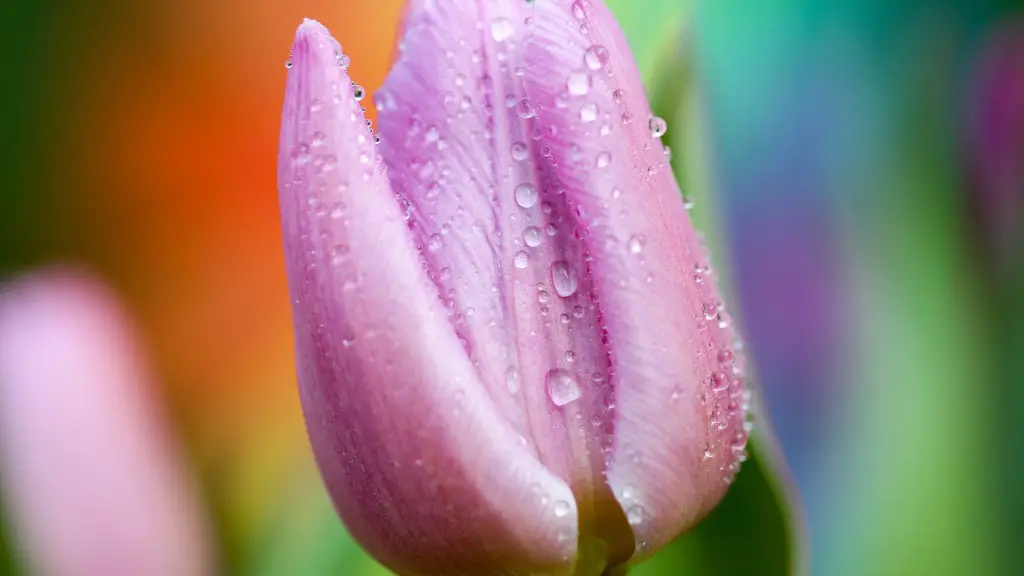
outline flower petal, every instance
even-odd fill
[[[576,513],[570,489],[541,465],[486,392],[426,272],[405,219],[384,172],[346,72],[337,62],[340,48],[321,25],[308,20],[297,29],[284,107],[279,164],[279,186],[285,249],[294,316],[299,385],[311,441],[329,492],[349,530],[373,555],[400,574],[569,574],[576,547]]]
[[[204,519],[157,407],[149,396],[148,377],[122,309],[100,285],[80,273],[51,271],[24,278],[0,289],[0,453],[4,458],[0,471],[12,513],[32,567],[40,573],[87,576],[100,574],[197,575],[214,573]]]
[[[741,375],[743,367],[732,348],[733,334],[707,267],[706,250],[693,228],[657,135],[664,130],[652,116],[626,42],[611,14],[599,0],[537,0],[530,40],[525,47],[526,89],[537,108],[545,143],[558,161],[557,174],[565,186],[565,193],[581,212],[586,248],[594,255],[590,267],[609,346],[616,399],[615,442],[607,474],[637,538],[637,559],[660,547],[704,516],[720,499],[737,467],[736,460],[746,442]]]
[[[578,216],[563,194],[523,85],[522,51],[531,5],[518,0],[483,2],[442,2],[414,0],[407,13],[400,57],[377,98],[383,154],[395,189],[407,204],[411,229],[448,310],[450,321],[467,346],[480,378],[506,421],[530,440],[543,464],[571,485],[581,508],[581,526],[600,533],[584,535],[587,563],[605,556],[624,558],[633,552],[632,536],[603,478],[604,452],[610,447],[612,391],[608,385],[608,360],[587,270],[588,256],[576,234]]]

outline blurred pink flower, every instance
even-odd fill
[[[0,288],[0,479],[32,572],[45,575],[76,576],[145,575],[150,576],[200,576],[213,573],[212,555],[208,547],[206,522],[189,479],[148,387],[151,376],[135,342],[124,311],[114,297],[87,274],[47,270]]]
[[[293,306],[300,391],[311,441],[330,494],[351,533],[377,558],[402,575],[598,574],[645,558],[700,520],[719,501],[745,455],[747,400],[729,318],[718,295],[703,244],[693,229],[661,143],[662,121],[652,116],[623,34],[602,2],[560,0],[472,2],[413,0],[408,9],[398,60],[377,97],[379,145],[360,108],[364,90],[350,82],[342,49],[316,21],[299,26],[289,63],[279,158],[279,186],[285,249]]]

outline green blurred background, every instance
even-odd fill
[[[632,45],[657,113],[669,120],[673,163],[736,303],[761,391],[791,473],[785,473],[764,425],[759,456],[746,466],[726,501],[705,524],[635,572],[642,575],[788,574],[800,569],[823,576],[1020,574],[1024,569],[1024,129],[1024,6],[1017,1],[610,0]],[[371,90],[384,80],[402,1],[6,0],[0,6],[0,44],[6,57],[0,101],[0,277],[53,261],[83,262],[101,272],[122,293],[139,322],[163,379],[162,393],[199,473],[215,522],[224,575],[386,574],[347,539],[319,484],[307,447],[294,384],[289,315],[277,216],[276,143],[287,53],[295,26],[305,15],[325,22],[352,57],[352,76]],[[0,573],[20,574],[16,538],[0,520]],[[782,501],[784,485],[798,488],[800,504]]]

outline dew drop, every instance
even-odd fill
[[[584,54],[584,60],[588,68],[592,70],[597,70],[603,67],[609,60],[609,50],[602,45],[596,44],[589,47]]]
[[[516,107],[517,115],[522,118],[527,119],[534,117],[536,114],[536,109],[532,102],[529,98],[523,98],[517,102]]]
[[[573,295],[577,291],[578,285],[578,280],[575,273],[566,261],[556,261],[551,264],[550,271],[555,292],[561,297],[566,298]]]
[[[518,370],[513,366],[509,366],[506,370],[505,374],[506,386],[510,394],[514,395],[518,392],[519,386],[519,377]]]
[[[649,127],[653,138],[660,138],[667,132],[667,124],[665,120],[658,116],[654,116],[649,121]]]
[[[517,204],[522,208],[527,209],[536,205],[538,198],[538,194],[536,188],[530,183],[525,182],[518,184],[514,190],[514,197]]]
[[[563,406],[572,402],[578,399],[582,396],[582,389],[577,382],[568,371],[556,368],[549,371],[546,376],[546,386],[550,399],[557,406]]]
[[[529,155],[529,151],[527,146],[525,143],[517,141],[511,144],[510,151],[512,158],[516,161],[523,161],[527,159]]]
[[[579,114],[582,122],[587,123],[595,121],[598,115],[598,108],[596,104],[592,103],[587,103],[581,106]]]
[[[639,254],[643,249],[645,242],[645,237],[641,235],[634,235],[629,238],[627,243],[629,251],[634,254]]]
[[[508,18],[500,17],[491,21],[491,34],[494,40],[498,42],[503,42],[512,36],[515,30],[512,23]]]
[[[605,168],[610,165],[611,161],[611,155],[608,151],[603,151],[598,154],[595,160],[595,166],[601,169]]]
[[[525,269],[527,266],[529,261],[529,257],[527,253],[523,251],[519,251],[514,255],[513,260],[514,266],[519,269]]]
[[[639,505],[635,505],[628,508],[626,513],[629,524],[635,526],[642,524],[645,516],[645,512],[642,506]]]
[[[542,234],[540,229],[535,226],[530,226],[524,230],[523,237],[527,246],[532,247],[538,247],[542,242]]]
[[[566,84],[569,93],[576,96],[586,95],[589,91],[592,83],[592,78],[585,71],[575,71],[570,73],[567,79]]]
[[[356,101],[362,101],[365,96],[365,92],[364,88],[360,85],[353,85],[353,95]]]
[[[556,517],[561,518],[567,516],[571,510],[570,505],[566,502],[561,500],[557,500],[553,505],[553,512]]]

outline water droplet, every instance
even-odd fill
[[[518,251],[514,256],[513,261],[516,268],[520,269],[524,269],[528,266],[529,257],[527,253],[523,251]]]
[[[694,202],[690,199],[684,195],[683,199],[684,203],[684,208],[688,211],[693,209],[695,205]]]
[[[571,350],[567,350],[569,351],[566,351],[564,356],[567,363],[573,363],[575,360],[575,352]]]
[[[530,183],[525,182],[518,184],[514,190],[514,197],[517,204],[521,207],[525,209],[533,207],[537,203],[538,195],[536,188]]]
[[[292,60],[290,57],[287,61],[286,59],[285,65],[286,69],[288,69],[292,68],[293,64]]]
[[[506,370],[505,376],[507,388],[510,394],[514,395],[518,392],[519,386],[519,375],[517,369],[513,366],[509,366]]]
[[[645,516],[645,512],[642,506],[639,505],[635,505],[628,508],[626,513],[629,524],[635,526],[642,524]]]
[[[595,121],[598,115],[598,108],[596,104],[592,103],[587,103],[581,106],[579,114],[582,122],[587,123]]]
[[[536,110],[532,102],[529,98],[522,98],[516,105],[516,111],[519,117],[526,119],[533,118],[536,114]]]
[[[566,502],[561,500],[557,500],[553,505],[553,512],[556,517],[561,518],[567,516],[571,510],[570,505]]]
[[[645,242],[645,237],[642,235],[632,235],[627,242],[629,251],[634,254],[639,254],[643,249]]]
[[[440,249],[443,245],[443,241],[441,235],[436,233],[429,236],[428,241],[428,249],[431,251],[436,251]]]
[[[343,70],[347,70],[350,65],[351,61],[350,57],[342,52],[337,55],[337,61],[339,65]]]
[[[623,125],[628,125],[632,123],[634,119],[633,113],[627,111],[622,114],[621,120]]]
[[[550,271],[555,292],[561,297],[565,298],[573,295],[576,291],[578,287],[578,280],[575,273],[565,261],[556,261],[551,264]]]
[[[586,15],[584,9],[580,0],[575,0],[572,5],[572,11],[576,19],[580,20],[584,19]]]
[[[514,26],[510,20],[501,16],[491,21],[491,34],[494,40],[498,42],[503,42],[509,38],[514,34],[515,30]]]
[[[516,161],[523,161],[527,159],[529,155],[529,150],[526,144],[522,142],[513,142],[510,147],[510,151],[512,158]]]
[[[550,223],[545,226],[545,233],[549,236],[555,236],[557,233],[557,227],[554,223]]]
[[[580,398],[583,392],[581,387],[568,371],[556,368],[549,371],[546,376],[546,387],[551,401],[557,406],[563,406],[572,402]]]
[[[590,75],[583,71],[575,71],[569,74],[566,83],[567,88],[570,94],[577,96],[585,95],[589,92],[592,82]]]
[[[603,45],[596,44],[589,47],[584,54],[584,60],[587,66],[592,70],[597,70],[603,67],[609,60],[609,51]]]
[[[542,234],[540,229],[534,226],[530,226],[524,230],[523,234],[526,245],[530,247],[538,247],[542,242]]]
[[[583,317],[584,315],[584,311],[582,307],[578,305],[574,306],[572,311],[574,318],[579,319]]]
[[[728,377],[724,371],[717,371],[711,374],[710,380],[712,389],[716,394],[723,392],[728,389],[730,383],[729,382]]]
[[[357,84],[353,86],[353,96],[357,102],[362,100],[365,96],[365,92],[364,88],[360,85]]]
[[[611,161],[611,155],[608,151],[603,151],[598,154],[595,160],[595,166],[598,168],[605,168],[610,165]]]
[[[654,116],[649,121],[649,127],[653,138],[660,138],[667,132],[667,124],[665,120],[658,116]]]

